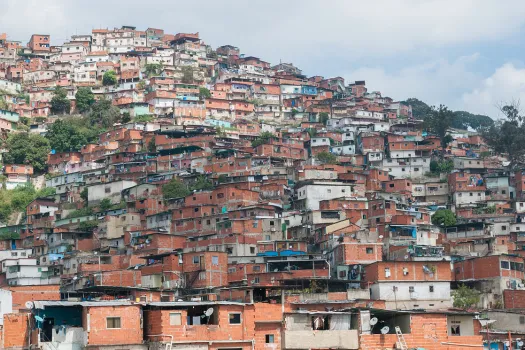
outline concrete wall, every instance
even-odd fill
[[[283,342],[283,348],[288,349],[359,349],[358,334],[358,330],[328,330],[322,331],[303,330],[299,331],[284,331]]]
[[[421,281],[407,282],[397,282],[385,283],[384,282],[373,284],[371,288],[372,299],[377,300],[384,300],[393,306],[398,309],[410,309],[419,308],[442,309],[452,307],[452,302],[450,292],[450,282],[440,282],[436,281],[430,282]],[[410,287],[414,287],[414,293],[409,292]],[[433,292],[430,292],[430,286],[433,286]],[[396,292],[392,291],[395,286],[397,288]]]

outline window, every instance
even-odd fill
[[[121,328],[121,318],[119,317],[107,317],[107,329],[117,329]]]
[[[257,228],[258,226],[258,221],[254,221],[253,224],[253,228]]]
[[[385,268],[385,278],[391,277],[390,276],[390,268]]]
[[[429,292],[433,293],[434,291],[434,287],[435,286],[431,285],[429,287]]]
[[[255,254],[255,247],[250,247],[250,252],[251,254]]]
[[[409,291],[410,293],[414,293],[415,289],[414,286],[409,286]]]
[[[373,254],[374,249],[372,248],[366,248],[366,254]]]
[[[199,256],[193,256],[193,264],[198,264],[199,262]]]
[[[459,321],[452,321],[451,330],[451,335],[460,336],[460,325],[456,323],[459,323]]]
[[[230,313],[229,316],[229,324],[241,324],[241,314],[239,313]]]
[[[525,316],[520,316],[519,319],[520,324],[525,324]]]
[[[501,261],[500,263],[501,269],[505,269],[508,270],[510,269],[510,265],[509,261]]]
[[[258,266],[253,266],[253,272],[259,272],[260,270],[260,266],[256,265]]]
[[[265,343],[274,343],[274,335],[272,334],[266,334],[265,337]]]
[[[508,228],[504,225],[500,228],[504,231],[508,230],[506,229]]]
[[[219,265],[219,260],[218,256],[212,256],[212,265]]]

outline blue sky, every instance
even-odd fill
[[[369,1],[337,0],[326,1],[312,0],[221,1],[211,0],[192,1],[161,0],[103,0],[76,1],[66,0],[2,0],[3,10],[0,14],[0,32],[7,32],[10,39],[27,42],[32,33],[49,33],[56,45],[72,34],[89,33],[92,28],[134,25],[140,29],[159,27],[170,33],[198,31],[205,42],[215,47],[224,44],[232,44],[240,47],[243,53],[258,56],[273,63],[280,61],[296,63],[307,75],[343,76],[347,81],[366,80],[369,90],[377,90],[396,99],[417,97],[431,104],[443,103],[454,109],[461,109],[497,117],[497,105],[512,100],[525,101],[525,67],[524,63],[525,1],[519,0],[494,1],[490,0],[384,0]]]

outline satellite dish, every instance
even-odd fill
[[[378,235],[380,236],[377,238],[382,239],[385,237],[383,235]]]
[[[34,307],[34,305],[32,301],[27,301],[25,304],[26,309],[33,309]]]
[[[380,331],[382,335],[383,334],[387,334],[389,332],[390,328],[387,326],[383,326],[385,327],[382,327]]]
[[[44,320],[43,318],[39,316],[35,316],[36,321],[41,322],[45,321]]]
[[[79,277],[75,276],[74,275],[73,280],[77,280],[78,278]]]
[[[373,326],[377,324],[378,320],[376,317],[372,317],[374,318],[371,318],[369,322],[371,326]]]
[[[407,256],[406,254],[404,257],[405,260],[408,260],[409,258],[408,254]]]
[[[212,315],[214,311],[213,308],[210,308],[206,310],[204,314],[208,317]]]
[[[522,347],[524,344],[524,342],[520,340],[521,341],[517,341],[517,345],[520,347]]]

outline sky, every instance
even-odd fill
[[[60,44],[74,34],[89,34],[93,28],[110,28],[132,25],[141,30],[151,27],[164,29],[166,33],[198,32],[205,43],[215,47],[227,44],[238,46],[244,54],[256,56],[271,63],[290,62],[302,69],[305,75],[342,76],[348,82],[365,79],[369,91],[380,91],[384,95],[400,100],[415,96],[431,105],[444,104],[455,110],[462,110],[499,117],[498,106],[507,102],[525,99],[525,1],[521,0],[291,0],[222,0],[202,0],[198,1],[160,0],[1,0],[3,7],[0,13],[0,32],[7,32],[9,40],[19,40],[25,44],[33,33],[51,34],[53,44]]]

